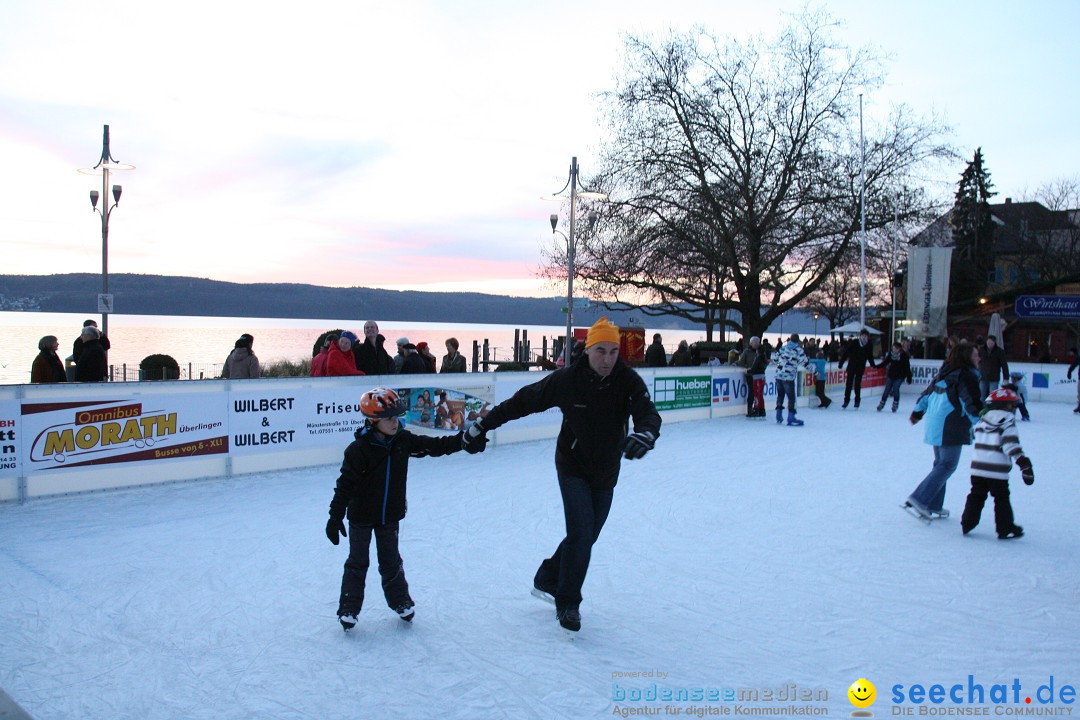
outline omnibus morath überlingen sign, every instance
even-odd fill
[[[1032,319],[1064,319],[1069,320],[1080,319],[1080,296],[1076,295],[1020,295],[1015,300],[1014,309],[1017,317]]]

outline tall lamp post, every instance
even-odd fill
[[[572,343],[572,323],[574,266],[576,247],[576,214],[578,198],[601,200],[607,199],[607,194],[585,190],[579,188],[579,168],[576,156],[572,158],[568,180],[563,188],[551,196],[543,196],[547,200],[563,200],[566,196],[562,194],[569,188],[570,212],[569,236],[566,236],[568,248],[567,255],[568,268],[567,291],[567,305],[566,309],[567,317],[565,342],[563,352],[564,366],[569,366]],[[557,232],[562,233],[556,229],[559,219],[557,214],[551,214],[550,221],[553,233]],[[595,213],[589,213],[590,225],[595,222]]]
[[[114,171],[135,169],[133,165],[119,163],[111,157],[109,125],[104,125],[103,136],[103,149],[98,163],[91,168],[78,169],[79,173],[102,176],[102,189],[100,194],[95,190],[90,190],[90,198],[93,209],[101,216],[102,254],[102,292],[98,299],[98,308],[102,315],[102,334],[108,336],[108,314],[113,311],[112,298],[108,290],[108,243],[109,221],[111,213],[117,206],[123,189],[119,183],[111,187],[113,202],[111,208],[108,199],[110,173]],[[97,208],[99,197],[103,198],[102,209]]]

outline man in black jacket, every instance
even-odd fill
[[[564,505],[566,535],[552,556],[542,562],[535,575],[533,594],[555,603],[557,619],[562,627],[572,632],[580,629],[581,590],[591,557],[591,550],[608,516],[622,458],[639,459],[652,449],[660,431],[661,419],[640,376],[619,358],[619,330],[602,317],[588,332],[584,355],[569,367],[555,371],[542,380],[525,387],[489,411],[468,430],[462,440],[466,450],[473,452],[486,441],[486,432],[515,419],[558,406],[564,417],[556,445],[555,463]],[[628,419],[633,419],[633,432],[628,435]]]
[[[380,375],[393,374],[395,370],[393,360],[386,351],[384,347],[385,338],[380,334],[377,322],[368,320],[364,326],[364,341],[353,345],[353,351],[357,368],[367,375]]]
[[[75,380],[79,382],[104,382],[108,373],[107,361],[105,349],[101,341],[102,336],[97,328],[92,326],[84,326],[80,338],[82,342],[80,350],[80,356],[76,366]]]
[[[662,336],[657,332],[653,337],[653,342],[646,350],[645,357],[646,367],[666,367],[668,362],[666,351],[662,343]]]
[[[1004,350],[997,343],[997,338],[993,335],[988,335],[984,347],[980,349],[980,361],[979,366],[980,376],[980,389],[984,400],[992,390],[996,389],[1003,380],[1007,382],[1009,378],[1009,369]]]
[[[864,327],[859,333],[858,338],[850,340],[841,351],[838,368],[842,368],[846,361],[847,367],[844,401],[842,407],[847,409],[854,389],[854,405],[856,409],[860,407],[862,377],[867,363],[871,367],[877,367],[874,361],[872,346],[869,340],[869,333]]]

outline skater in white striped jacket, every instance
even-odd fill
[[[1014,539],[1023,536],[1023,529],[1015,523],[1009,498],[1008,477],[1014,461],[1021,471],[1024,484],[1031,485],[1035,481],[1031,462],[1021,447],[1014,415],[1016,407],[1020,400],[1016,392],[1007,388],[997,388],[986,399],[989,409],[974,427],[974,446],[971,465],[971,491],[967,498],[961,521],[962,531],[966,536],[979,522],[982,510],[988,495],[993,495],[995,502],[995,522],[998,539]]]

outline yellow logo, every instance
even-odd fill
[[[872,705],[876,699],[876,689],[874,685],[864,678],[860,678],[848,688],[848,696],[849,700],[855,707],[861,709],[851,713],[852,716],[861,717],[873,717],[873,713],[864,709]]]

